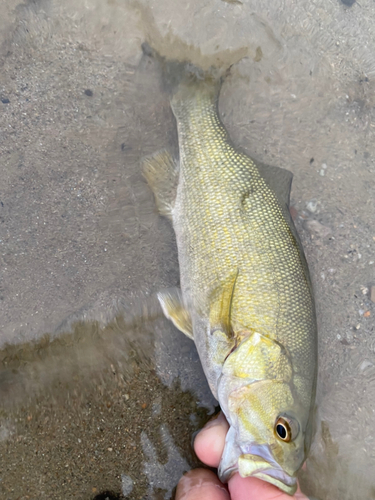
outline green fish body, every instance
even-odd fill
[[[292,174],[282,169],[259,164],[234,148],[218,114],[217,104],[220,85],[218,79],[190,74],[177,85],[171,99],[171,106],[177,122],[179,151],[179,163],[165,151],[144,160],[144,174],[154,193],[160,212],[172,221],[177,240],[181,289],[167,290],[158,294],[164,313],[182,331],[194,340],[211,390],[218,400],[230,426],[219,470],[219,477],[225,482],[237,470],[242,477],[255,476],[271,483],[291,495],[297,490],[296,475],[305,460],[310,446],[317,370],[317,330],[313,295],[306,261],[289,210],[289,197]]]

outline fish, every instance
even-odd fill
[[[142,171],[154,195],[159,212],[171,221],[176,237],[180,274],[180,286],[158,291],[158,298],[165,316],[181,331],[194,341],[210,388],[230,425],[218,470],[220,481],[227,482],[236,471],[243,477],[257,477],[276,486],[291,496],[297,490],[297,474],[307,457],[312,442],[317,372],[317,325],[313,291],[306,258],[289,210],[292,172],[253,160],[234,145],[220,118],[218,104],[223,72],[201,70],[188,62],[169,61],[159,56],[167,76],[165,87],[170,95],[170,103],[177,125],[179,159],[165,149],[142,159]]]

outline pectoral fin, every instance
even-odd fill
[[[160,214],[172,220],[172,212],[175,199],[178,180],[178,166],[176,160],[172,158],[169,152],[165,150],[163,150],[151,156],[144,158],[141,166],[143,174],[154,194],[158,210]]]
[[[184,306],[181,291],[177,288],[171,288],[158,293],[157,295],[165,316],[172,321],[173,324],[188,337],[193,340],[193,331],[191,318],[190,314]]]
[[[228,339],[232,340],[234,335],[231,323],[231,314],[234,292],[237,279],[239,273],[237,269],[236,273],[228,277],[213,293],[210,302],[210,315],[209,315],[211,330],[213,332],[218,330],[224,332]]]

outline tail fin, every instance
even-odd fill
[[[163,86],[170,96],[171,105],[174,111],[183,103],[187,104],[199,96],[211,100],[214,104],[218,97],[223,78],[228,74],[230,67],[224,70],[220,68],[212,67],[205,71],[188,61],[168,60],[162,56],[147,43],[142,43],[142,49],[144,54],[157,60],[161,67]]]

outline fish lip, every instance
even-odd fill
[[[297,491],[297,481],[296,477],[291,476],[284,471],[279,467],[273,467],[269,463],[269,469],[264,469],[256,470],[249,474],[242,474],[237,465],[232,465],[219,473],[220,480],[226,484],[237,471],[241,477],[255,477],[274,485],[287,494],[292,495]]]
[[[277,486],[281,490],[290,495],[294,494],[297,488],[297,480],[295,476],[287,473],[275,460],[268,445],[260,445],[252,444],[246,447],[244,451],[248,451],[238,458],[238,466],[239,472],[242,477],[256,477]],[[246,466],[249,461],[253,463],[253,470],[248,471]]]
[[[274,485],[284,492],[290,495],[294,494],[297,488],[297,478],[293,475],[288,474],[285,470],[283,470],[273,457],[268,445],[261,445],[251,444],[246,446],[242,449],[242,453],[238,458],[237,463],[232,464],[223,471],[219,471],[220,479],[224,482],[228,482],[235,472],[239,472],[241,477],[256,477],[262,480],[270,483]]]
[[[284,492],[290,495],[294,495],[297,489],[297,478],[290,476],[286,473],[277,469],[269,469],[253,473],[250,477],[256,477],[267,482],[274,485]],[[283,474],[280,474],[281,478],[276,477],[280,472]]]

